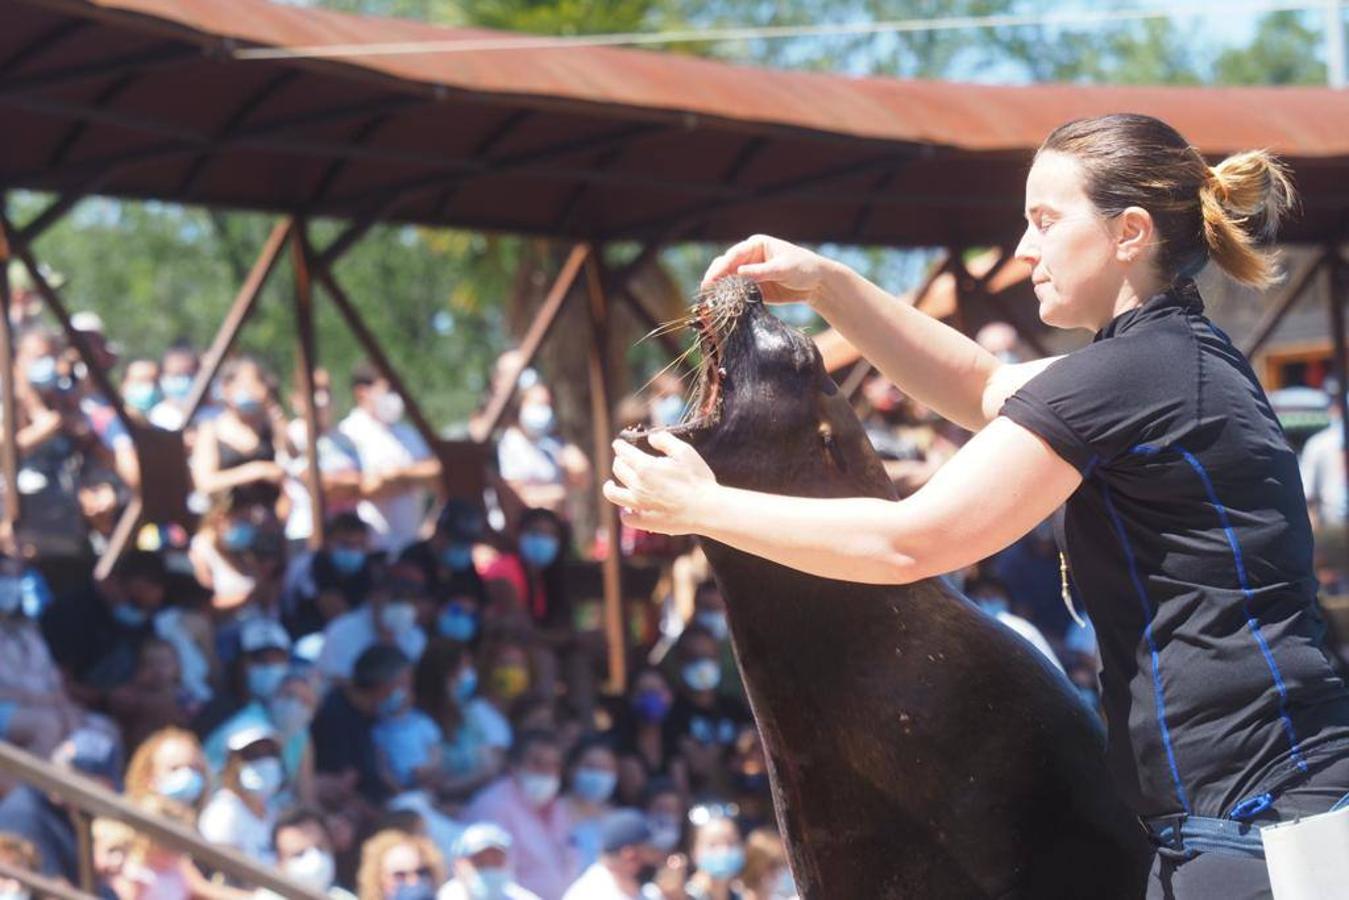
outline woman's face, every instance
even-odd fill
[[[152,756],[152,781],[156,782],[179,768],[192,768],[204,775],[206,771],[205,761],[199,749],[188,741],[176,738],[163,741]]]
[[[1048,150],[1038,155],[1027,178],[1025,205],[1027,227],[1014,255],[1029,264],[1041,320],[1054,327],[1099,329],[1113,317],[1115,303],[1124,282],[1125,268],[1119,263],[1115,220],[1103,217],[1086,194],[1084,173],[1076,158]]]
[[[389,848],[382,858],[380,867],[381,887],[385,897],[393,897],[400,887],[415,885],[422,881],[430,882],[433,876],[416,846],[406,843],[400,843]]]

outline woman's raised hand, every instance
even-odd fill
[[[838,265],[815,253],[783,240],[760,233],[735,244],[712,261],[703,279],[703,287],[720,278],[736,274],[750,278],[757,282],[766,301],[774,303],[811,302],[822,290],[825,276]]]

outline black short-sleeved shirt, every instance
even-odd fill
[[[1074,581],[1097,628],[1111,768],[1125,797],[1140,815],[1228,815],[1239,801],[1284,787],[1349,751],[1349,695],[1324,650],[1324,625],[1315,602],[1313,543],[1297,461],[1252,370],[1224,333],[1208,322],[1193,282],[1184,281],[1109,322],[1090,345],[1055,362],[1007,400],[1000,413],[1041,437],[1085,478],[1059,514],[1058,535]]]

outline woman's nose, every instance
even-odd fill
[[[1021,238],[1014,252],[1014,258],[1018,260],[1023,261],[1032,266],[1038,261],[1040,254],[1038,243],[1034,236],[1032,228],[1028,225]]]

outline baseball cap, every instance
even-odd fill
[[[605,816],[600,823],[601,848],[604,853],[611,853],[632,846],[645,845],[651,843],[652,835],[646,816],[636,810],[628,809],[620,809]]]
[[[267,740],[279,742],[277,732],[268,723],[255,719],[251,719],[235,729],[227,736],[226,747],[231,752],[240,752],[255,743]]]
[[[512,845],[512,839],[509,833],[497,825],[487,822],[480,822],[468,826],[456,841],[453,847],[454,858],[467,858],[492,848],[508,851]]]

